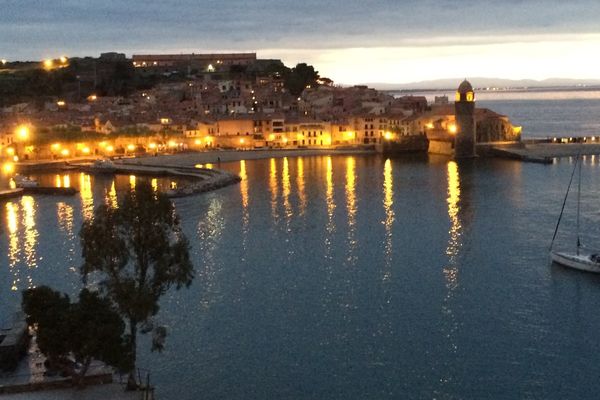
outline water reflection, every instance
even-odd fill
[[[333,172],[331,155],[326,158],[326,171],[325,175],[326,187],[326,199],[327,219],[326,226],[325,249],[326,250],[325,257],[327,258],[331,258],[332,244],[332,237],[335,230],[334,213],[336,207],[334,199],[334,193]]]
[[[345,187],[346,191],[346,204],[348,219],[348,255],[347,259],[352,266],[355,263],[357,258],[355,252],[357,244],[356,235],[356,214],[357,210],[356,205],[356,184],[355,163],[355,159],[349,156],[346,160],[346,183]]]
[[[130,175],[129,178],[129,184],[131,189],[135,189],[136,185],[136,176],[134,175]]]
[[[241,159],[240,164],[240,170],[239,175],[241,179],[240,184],[240,191],[242,203],[242,246],[243,252],[242,257],[242,261],[245,261],[245,257],[247,246],[247,242],[249,230],[249,208],[248,181],[248,177],[246,169],[246,161]]]
[[[384,173],[383,192],[384,196],[383,205],[385,213],[384,228],[385,226],[385,266],[383,279],[388,281],[391,276],[392,254],[392,226],[395,219],[395,214],[393,208],[393,180],[391,159],[386,159],[384,166]]]
[[[448,261],[446,265],[443,269],[446,287],[446,295],[443,300],[442,309],[444,321],[443,327],[443,331],[448,343],[449,347],[447,351],[451,354],[456,354],[458,350],[457,339],[459,324],[457,317],[454,313],[453,306],[453,298],[456,290],[459,285],[458,277],[458,258],[462,243],[461,239],[462,233],[462,226],[459,213],[460,209],[461,191],[459,171],[459,167],[455,161],[450,161],[447,165],[447,204],[450,223],[448,243],[446,249],[446,254]],[[445,385],[450,383],[455,372],[448,368],[444,368],[440,380],[441,385]]]
[[[289,223],[293,213],[292,212],[290,201],[291,186],[290,183],[289,162],[287,157],[283,157],[282,183],[283,189],[282,188],[283,202],[286,219],[286,223],[290,224]]]
[[[64,202],[59,202],[57,205],[57,218],[60,230],[64,232],[66,236],[65,249],[69,256],[69,261],[73,261],[75,257],[76,242],[76,238],[74,226],[74,207]],[[86,210],[83,206],[82,208],[84,219],[88,217],[85,215],[91,214],[91,209]],[[70,270],[73,272],[77,272],[75,267],[71,264]]]
[[[278,196],[278,190],[277,171],[276,160],[273,158],[270,159],[269,176],[269,185],[271,196],[271,207],[273,219],[275,222],[278,218],[277,206]]]
[[[16,291],[18,288],[17,283],[20,282],[18,269],[16,265],[19,260],[19,251],[20,253],[19,241],[17,233],[18,229],[17,205],[11,201],[6,204],[6,215],[9,238],[8,253],[9,269],[12,273],[13,279],[11,290]]]
[[[118,206],[118,202],[116,190],[115,182],[116,181],[112,180],[110,188],[107,192],[105,197],[106,203],[109,206],[113,208],[117,208]]]
[[[297,187],[298,195],[300,206],[299,214],[302,215],[305,213],[306,207],[305,178],[304,173],[304,162],[302,157],[297,157]]]
[[[208,207],[205,218],[201,219],[198,225],[197,231],[201,253],[202,267],[199,272],[202,278],[203,288],[201,303],[203,307],[208,308],[219,299],[217,299],[219,291],[217,287],[217,275],[221,269],[217,252],[221,243],[221,239],[225,225],[225,221],[222,212],[222,202],[220,198],[213,198]]]
[[[80,190],[79,188],[82,204],[82,208],[83,218],[87,219],[91,218],[93,214],[94,206],[92,187],[91,176],[80,172],[79,177],[79,182]]]

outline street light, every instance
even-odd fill
[[[20,125],[16,130],[16,135],[18,139],[22,141],[26,141],[29,137],[30,133],[29,128],[25,125]]]

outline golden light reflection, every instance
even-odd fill
[[[62,179],[63,179],[63,187],[67,188],[71,187],[70,176],[68,175],[64,175]]]
[[[240,186],[242,205],[246,212],[248,205],[248,178],[246,168],[246,164],[245,160],[240,160],[240,171],[239,175],[241,179]]]
[[[12,291],[18,291],[18,284],[20,281],[18,269],[15,267],[19,259],[19,254],[21,250],[17,233],[18,227],[18,218],[17,214],[18,208],[16,204],[12,202],[8,202],[6,205],[6,215],[9,238],[8,251],[9,269],[13,276],[13,281],[11,287]]]
[[[282,191],[283,199],[283,203],[286,215],[286,220],[287,218],[288,222],[292,215],[292,211],[289,196],[290,198],[291,188],[290,181],[289,166],[288,157],[283,157],[282,184],[283,188]]]
[[[70,242],[74,239],[74,216],[73,207],[63,202],[57,203],[57,217],[59,226],[63,231],[67,233],[67,236],[71,239]]]
[[[129,184],[131,188],[131,189],[135,189],[136,185],[136,176],[134,175],[130,175],[129,178]]]
[[[356,256],[354,253],[357,243],[355,236],[356,224],[356,184],[355,161],[354,157],[348,157],[346,160],[346,183],[345,187],[346,193],[346,205],[348,217],[348,245],[349,249],[348,256],[348,261],[353,265],[356,261]]]
[[[447,198],[448,214],[450,221],[449,237],[446,252],[448,259],[447,265],[443,268],[443,272],[446,282],[446,286],[447,292],[443,302],[442,309],[443,314],[446,321],[444,325],[444,333],[448,340],[449,344],[449,349],[451,353],[456,353],[458,348],[456,337],[459,325],[453,311],[452,304],[454,293],[458,286],[458,257],[462,244],[461,240],[462,228],[461,221],[459,217],[460,207],[459,205],[461,196],[459,170],[456,162],[450,161],[447,165],[447,179],[448,183]],[[444,383],[452,380],[451,371],[444,371],[445,375],[440,378],[440,382]]]
[[[460,183],[457,163],[451,160],[448,164],[448,196],[447,200],[448,206],[448,214],[450,219],[451,225],[449,232],[450,237],[446,253],[449,258],[449,264],[455,264],[457,255],[461,245],[460,239],[461,231],[461,224],[458,215],[459,211],[460,189]]]
[[[384,226],[386,234],[385,243],[385,262],[386,266],[383,279],[388,281],[391,276],[392,237],[392,228],[395,218],[395,214],[393,208],[393,180],[391,159],[386,159],[384,166],[384,181],[383,185],[384,197],[383,203],[385,214]]]
[[[84,173],[80,173],[79,177],[80,195],[81,197],[83,218],[87,219],[91,218],[93,214],[94,206],[92,188],[91,180],[91,176]]]
[[[306,201],[305,185],[304,166],[304,162],[302,157],[297,157],[297,186],[298,194],[300,205],[300,214],[303,215],[306,209],[306,205],[307,199]]]
[[[23,196],[21,199],[21,206],[23,213],[23,225],[25,229],[24,234],[25,238],[23,246],[23,250],[26,263],[30,270],[38,267],[36,250],[39,234],[36,228],[36,200],[31,196]],[[27,281],[27,287],[30,288],[33,284],[31,274],[28,272]]]
[[[327,234],[325,240],[326,251],[327,257],[330,257],[332,246],[332,235],[335,230],[334,216],[334,212],[336,207],[334,200],[333,170],[332,165],[332,160],[331,156],[327,156],[326,161],[326,172],[325,176],[326,180],[326,197],[327,219],[326,230]]]
[[[249,225],[249,208],[248,181],[248,177],[246,167],[246,160],[240,160],[240,170],[239,175],[241,179],[240,184],[240,190],[242,205],[242,248],[244,252],[244,258],[246,254]]]
[[[151,185],[153,192],[157,192],[158,190],[158,182],[157,178],[152,178],[151,181]]]
[[[277,211],[278,187],[277,174],[277,170],[276,161],[274,158],[270,158],[269,181],[269,185],[271,196],[271,205],[273,220],[277,220],[278,216]]]
[[[106,199],[107,205],[113,208],[118,208],[118,202],[115,183],[115,180],[113,179],[111,186],[109,190],[106,195]]]

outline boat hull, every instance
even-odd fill
[[[565,267],[588,272],[596,273],[600,273],[600,263],[592,261],[589,254],[582,254],[578,255],[573,253],[557,252],[551,251],[551,255],[552,261]]]

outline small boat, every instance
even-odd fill
[[[598,273],[600,273],[600,254],[595,253],[591,254],[574,254],[566,252],[551,251],[551,257],[552,261],[563,266],[583,271]]]
[[[13,178],[14,181],[17,188],[31,188],[38,187],[39,183],[34,179],[18,174],[16,174]]]
[[[581,193],[581,156],[578,154],[563,203],[560,215],[559,216],[550,248],[550,254],[551,260],[555,263],[565,267],[587,272],[600,273],[600,252],[593,252],[584,249],[581,243],[580,232],[580,215]],[[577,169],[579,170],[578,179],[577,204],[576,223],[576,246],[575,251],[554,251],[553,247],[558,231],[568,197],[573,181],[574,176]]]

